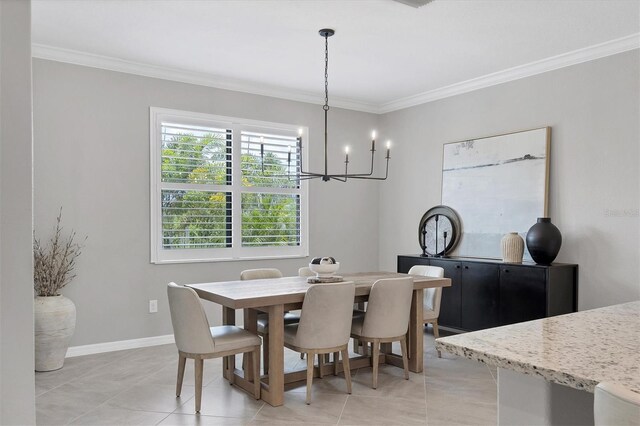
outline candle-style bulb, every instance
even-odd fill
[[[301,137],[303,133],[303,129],[301,128],[299,128],[298,131],[298,136]]]
[[[390,149],[391,143],[391,142],[389,139],[386,143],[386,148],[389,149]]]
[[[376,132],[374,129],[371,134],[372,140],[375,140],[376,136]]]
[[[349,146],[345,146],[345,153],[348,154],[349,154],[350,149]]]

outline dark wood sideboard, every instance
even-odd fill
[[[406,274],[413,265],[432,265],[444,268],[444,275],[452,280],[452,285],[443,289],[440,314],[438,324],[445,327],[461,331],[472,331],[573,312],[577,312],[578,288],[578,265],[555,263],[549,266],[538,265],[532,262],[524,262],[520,264],[505,263],[499,260],[455,257],[440,258],[415,255],[399,255],[397,261],[397,271]]]

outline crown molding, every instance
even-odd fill
[[[436,89],[381,104],[371,103],[345,98],[333,98],[332,105],[334,107],[377,114],[383,114],[516,80],[597,59],[640,48],[640,33],[635,33],[628,36],[529,63]],[[314,104],[324,104],[324,97],[306,92],[300,92],[276,87],[253,84],[200,72],[156,66],[73,50],[38,44],[32,44],[32,57],[150,77],[235,91]]]
[[[378,113],[383,114],[461,94],[524,78],[597,59],[640,48],[640,32],[628,36],[591,46],[508,69],[421,93],[379,105]]]
[[[216,88],[284,99],[314,104],[324,104],[324,96],[305,92],[296,91],[260,84],[254,84],[200,72],[164,67],[124,60],[122,59],[34,43],[32,47],[32,57],[119,72]],[[361,101],[336,97],[332,97],[332,107],[372,113],[379,113],[378,105]]]

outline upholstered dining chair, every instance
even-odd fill
[[[287,348],[307,354],[307,372],[306,403],[311,404],[311,388],[313,379],[315,355],[319,355],[318,360],[324,354],[341,352],[344,372],[347,385],[347,392],[351,395],[351,379],[349,363],[348,346],[355,286],[354,282],[310,285],[305,294],[299,323],[284,326],[284,343]],[[337,357],[334,361],[334,374],[337,374]],[[322,362],[319,361],[319,376],[322,377]]]
[[[309,277],[316,276],[316,273],[315,273],[307,266],[298,269],[298,276],[301,277]],[[304,353],[300,353],[300,359],[304,359]]]
[[[396,278],[380,279],[373,284],[369,295],[367,309],[364,314],[358,313],[353,316],[351,328],[351,337],[372,344],[372,366],[373,372],[372,387],[376,390],[378,379],[378,367],[380,348],[380,344],[400,341],[402,354],[405,379],[409,379],[406,336],[408,330],[411,301],[413,290],[413,278]]]
[[[298,269],[298,276],[303,277],[307,277],[316,276],[316,274],[307,266],[306,266]]]
[[[171,317],[176,345],[178,349],[179,357],[176,390],[176,396],[180,397],[187,358],[194,359],[195,367],[195,412],[200,413],[202,388],[204,359],[215,358],[234,355],[241,353],[250,353],[254,382],[254,395],[255,399],[260,399],[260,350],[261,342],[260,337],[238,327],[228,325],[211,328],[197,293],[191,288],[178,285],[172,282],[168,284],[167,290]]]
[[[624,425],[629,425],[640,426],[640,394],[632,391],[621,385],[611,383],[601,382],[596,387],[594,393],[594,420],[595,426]]]
[[[438,320],[442,295],[442,287],[435,288],[429,288],[424,290],[423,312],[423,323],[426,324],[431,323],[433,327],[433,333],[435,338],[439,338]],[[407,272],[412,275],[420,275],[429,277],[440,278],[444,278],[444,269],[436,266],[419,265],[415,265]],[[441,352],[437,351],[439,359],[441,356]]]
[[[266,375],[268,373],[269,357],[269,349],[268,314],[261,312],[257,314],[257,329],[258,333],[263,339],[263,370]],[[262,279],[283,278],[283,275],[280,270],[273,268],[262,268],[260,269],[251,269],[242,271],[240,275],[240,280],[255,280]],[[299,315],[291,312],[285,312],[284,317],[284,321],[285,325],[295,323],[297,323],[300,319]],[[243,367],[246,367],[246,361],[243,360]]]

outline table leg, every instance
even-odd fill
[[[424,338],[423,333],[423,301],[424,289],[417,289],[413,292],[411,304],[409,326],[408,334],[409,342],[409,368],[412,372],[419,373],[423,371],[423,342]]]
[[[223,358],[223,375],[232,385],[234,380],[235,362],[235,356],[228,356]],[[223,325],[235,325],[235,310],[227,307],[223,306],[222,311],[222,321]]]
[[[269,316],[269,357],[268,380],[268,391],[262,391],[262,399],[266,402],[273,406],[281,406],[284,402],[284,306],[282,305],[269,306],[268,314]]]
[[[244,320],[244,328],[254,334],[257,334],[257,310],[248,308],[243,310]],[[243,356],[243,364],[244,376],[247,380],[252,381],[253,379],[253,371],[252,367],[247,360],[249,355],[246,352]]]

